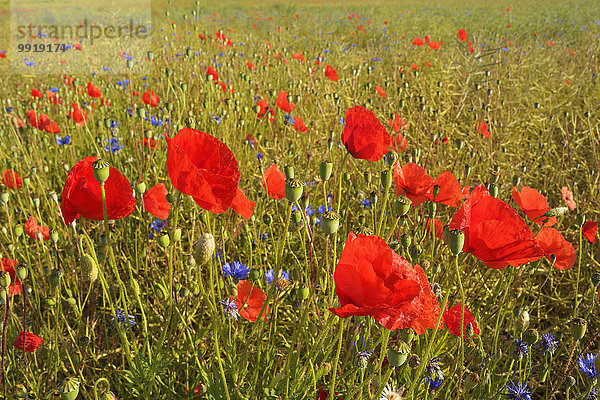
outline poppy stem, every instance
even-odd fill
[[[582,233],[583,231],[581,227],[579,229],[579,248],[578,261],[577,276],[576,283],[575,298],[575,302],[573,316],[576,316],[579,303],[578,298],[578,294],[580,278],[581,265],[582,251],[583,244]]]
[[[341,319],[338,334],[338,344],[336,352],[336,356],[333,364],[333,368],[330,388],[329,392],[332,398],[335,398],[335,382],[337,373],[337,369],[339,361],[341,350],[343,338],[343,333],[346,323],[346,319]]]
[[[460,352],[461,359],[459,376],[458,383],[458,391],[460,394],[460,389],[464,367],[464,344],[465,328],[464,324],[465,308],[465,295],[460,274],[460,271],[458,263],[458,255],[454,256],[456,277],[460,291],[461,297],[461,309],[460,340],[461,354]]]
[[[384,201],[382,205],[380,213],[380,217],[378,227],[376,232],[380,237],[383,224],[385,214],[385,210],[388,202],[390,189],[391,185],[391,177],[389,186],[386,181],[385,184],[385,190]],[[393,169],[393,163],[388,169],[388,175],[391,176]]]
[[[342,172],[344,169],[349,152],[347,151],[343,158],[340,168],[340,173],[338,177],[338,184],[337,203],[337,207],[335,211],[339,212],[341,205],[341,201],[342,181],[343,179]]]

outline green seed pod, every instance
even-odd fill
[[[413,328],[408,328],[400,330],[400,336],[403,342],[410,344],[414,340],[416,332],[415,332]]]
[[[332,211],[328,211],[323,213],[321,219],[321,228],[324,234],[329,235],[334,233],[338,230],[340,223],[340,215],[337,213]]]
[[[63,276],[63,273],[58,269],[53,269],[49,277],[49,281],[52,286],[58,286],[60,282],[60,280]]]
[[[55,300],[54,300],[51,298],[46,298],[45,301],[45,305],[50,309],[54,308],[56,304]]]
[[[393,181],[393,177],[391,173],[387,170],[385,170],[381,172],[381,183],[383,188],[385,189],[389,189],[392,185]]]
[[[181,240],[182,232],[181,228],[177,228],[170,231],[169,234],[170,239],[174,242],[178,242]]]
[[[28,274],[28,269],[25,265],[21,264],[16,269],[16,274],[18,278],[22,281],[23,281],[27,278]]]
[[[437,204],[434,202],[428,202],[429,213],[434,214],[436,212],[437,208]]]
[[[359,234],[366,235],[373,235],[374,233],[372,229],[361,225],[356,227],[352,230],[354,234],[358,236]]]
[[[286,183],[284,191],[286,199],[290,202],[293,203],[299,200],[303,193],[304,188],[304,184],[300,181],[294,178],[286,179]]]
[[[58,242],[59,238],[59,233],[54,229],[50,231],[50,237],[53,243],[56,244]]]
[[[213,235],[205,233],[199,239],[195,246],[195,251],[194,255],[197,265],[203,265],[207,263],[211,258],[215,249],[215,241]]]
[[[167,248],[170,244],[170,239],[168,234],[164,234],[166,235],[159,236],[157,242],[158,240],[158,244],[163,248]]]
[[[108,179],[110,171],[109,164],[105,160],[99,159],[92,164],[93,170],[93,174],[96,180],[102,185]]]
[[[393,151],[388,152],[385,157],[385,161],[388,166],[393,166],[398,158],[398,153],[392,150]]]
[[[10,274],[6,271],[0,271],[0,287],[2,287],[4,289],[8,289],[11,283],[11,279]]]
[[[587,321],[584,319],[580,318],[576,318],[571,321],[570,325],[570,329],[572,337],[576,340],[580,340],[585,336],[587,325]]]
[[[24,232],[24,230],[23,226],[19,224],[15,226],[14,232],[16,236],[16,237],[20,237]]]
[[[531,345],[535,345],[539,340],[539,332],[535,329],[527,329],[529,330],[525,331],[524,336],[525,341]]]
[[[406,215],[409,212],[412,201],[407,197],[403,195],[399,196],[398,196],[396,201],[394,202],[393,207],[393,211],[396,216],[399,217]]]
[[[388,346],[387,351],[387,356],[389,364],[393,367],[399,367],[403,365],[406,361],[410,353],[410,347],[404,341],[399,341]]]
[[[400,239],[400,242],[402,246],[404,249],[408,249],[411,246],[412,242],[412,237],[407,235],[408,234],[403,234]]]
[[[305,287],[301,287],[303,288],[297,288],[296,291],[296,295],[297,299],[302,301],[308,299],[308,298],[310,294],[310,289]]]
[[[448,240],[448,245],[453,255],[457,256],[461,253],[464,244],[465,236],[463,231],[456,229],[449,231]]]
[[[146,185],[144,182],[140,182],[135,185],[135,189],[137,193],[142,194],[144,194],[146,190]]]
[[[291,221],[293,225],[297,225],[301,223],[303,220],[303,213],[299,210],[294,210],[291,215]]]
[[[79,393],[79,379],[72,377],[67,378],[63,379],[58,388],[61,396],[61,400],[75,400]]]
[[[329,161],[325,161],[320,164],[320,171],[319,169],[321,181],[322,180],[324,182],[330,179],[332,172],[333,163]]]

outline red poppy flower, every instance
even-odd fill
[[[286,177],[284,173],[280,170],[277,164],[273,164],[272,166],[265,171],[262,178],[264,187],[270,197],[277,200],[281,199],[285,197],[285,191],[284,193]]]
[[[573,195],[569,188],[568,189],[565,185],[561,188],[561,192],[563,200],[570,210],[574,210],[577,206],[575,201],[574,200]]]
[[[34,216],[30,216],[28,220],[24,225],[24,230],[27,235],[32,239],[38,239],[36,234],[39,232],[41,233],[41,237],[44,241],[49,240],[49,236],[50,228],[46,226],[40,226],[37,220]]]
[[[44,129],[46,132],[56,134],[61,132],[61,130],[58,126],[55,121],[52,120],[51,122],[44,127]]]
[[[236,191],[240,177],[237,160],[231,150],[223,143],[212,136],[198,130],[182,128],[174,138],[165,137],[168,145],[167,162],[167,168],[172,183],[180,192],[190,195],[199,206],[210,212],[217,213],[223,213],[230,207],[236,195]]]
[[[386,93],[383,89],[382,87],[377,85],[376,88],[377,93],[382,97],[386,97]]]
[[[401,133],[397,133],[392,135],[392,149],[398,152],[401,152],[406,150],[408,145],[408,142],[406,137],[404,137]]]
[[[0,266],[0,270],[8,272],[10,276],[11,280],[11,285],[10,283],[8,294],[10,296],[22,293],[22,285],[20,279],[17,279],[15,270],[15,266],[19,264],[18,262],[8,258],[1,258],[0,261],[1,265]]]
[[[248,60],[246,64],[248,69],[250,70],[254,69],[254,64],[253,64],[249,61]]]
[[[411,64],[411,68],[415,71],[418,71],[419,68],[418,65],[414,64]]]
[[[268,306],[266,306],[261,315],[261,313],[266,297],[265,293],[251,282],[246,280],[243,280],[237,283],[237,294],[235,298],[240,316],[249,321],[254,322],[260,317],[268,315]]]
[[[48,116],[46,114],[42,114],[38,116],[33,110],[29,110],[27,114],[27,118],[30,124],[34,127],[40,130],[44,130],[46,126],[50,124],[50,120]]]
[[[434,221],[435,233],[436,237],[441,240],[442,238],[443,233],[444,225],[439,219],[435,218],[434,217]],[[431,233],[432,229],[431,225],[430,218],[426,218],[425,220],[426,226],[427,231]]]
[[[456,305],[446,310],[443,315],[444,323],[448,328],[451,333],[456,336],[461,336],[461,319],[463,319],[463,323],[462,336],[465,337],[465,330],[470,322],[474,330],[474,334],[479,335],[481,330],[477,327],[477,323],[471,312],[465,307],[464,312],[464,317],[462,317],[462,301]]]
[[[214,81],[217,81],[219,77],[219,75],[217,71],[211,66],[208,66],[207,69],[206,75],[209,76],[211,76]]]
[[[267,113],[270,113],[270,121],[273,121],[274,117],[274,110],[269,107],[268,104],[265,99],[261,99],[256,103],[259,107],[259,111],[257,115],[257,118],[265,118],[267,115]]]
[[[82,110],[78,104],[74,103],[71,104],[72,109],[69,113],[69,117],[78,125],[80,126],[84,126],[86,121],[87,121],[87,114]]]
[[[166,197],[168,193],[166,186],[162,183],[158,183],[150,189],[144,192],[142,201],[144,209],[153,215],[160,219],[166,220],[168,217],[170,212],[171,204]]]
[[[67,225],[79,216],[98,221],[103,220],[103,211],[100,184],[94,177],[92,164],[96,161],[97,157],[86,157],[77,163],[68,173],[62,193],[61,213]],[[123,218],[131,214],[135,208],[136,202],[129,181],[116,169],[111,167],[108,178],[105,182],[107,213],[107,218],[111,220]]]
[[[325,76],[329,79],[333,81],[337,82],[339,78],[338,77],[337,71],[330,65],[326,65],[325,72]]]
[[[478,126],[478,132],[484,136],[484,138],[490,138],[491,136],[491,132],[488,128],[488,124],[484,122],[482,120]]]
[[[467,34],[466,30],[465,30],[461,28],[461,29],[458,30],[458,36],[460,41],[465,42],[467,39]]]
[[[92,97],[93,98],[100,98],[103,96],[102,95],[99,89],[90,82],[88,82],[87,87],[87,89],[88,95]]]
[[[398,196],[404,194],[411,200],[414,207],[419,205],[428,199],[429,193],[434,183],[433,178],[429,176],[424,168],[412,162],[406,163],[402,168],[397,161],[394,167],[394,181],[396,189],[396,193]]]
[[[427,328],[434,328],[440,311],[438,303],[422,268],[417,265],[413,267],[407,260],[397,254],[378,236],[355,235],[350,232],[334,274],[335,290],[340,302],[340,307],[329,310],[341,318],[370,315],[388,330],[402,329],[412,327],[418,335],[424,333]]]
[[[429,41],[428,44],[431,49],[436,50],[440,48],[441,47],[439,42],[431,41]]]
[[[536,225],[553,226],[556,222],[556,217],[546,217],[538,218],[551,209],[548,205],[545,197],[535,189],[525,186],[524,186],[520,193],[516,186],[513,188],[512,195],[513,200],[518,204],[520,208],[527,216],[530,220],[535,221]]]
[[[22,186],[22,181],[21,179],[16,172],[10,169],[3,171],[3,174],[2,181],[5,186],[10,189],[20,189]]]
[[[151,107],[157,107],[160,100],[159,96],[156,94],[150,89],[147,89],[149,90],[145,92],[142,97],[143,102]]]
[[[514,209],[504,202],[491,196],[485,186],[481,185],[474,189],[470,196],[455,214],[449,226],[450,230],[459,229],[463,231],[465,235],[464,252],[469,252],[482,261],[489,267],[499,269],[511,265],[517,267],[528,262],[536,261],[544,255],[544,251],[535,240],[531,231],[523,220]]]
[[[42,92],[40,90],[34,89],[32,87],[31,94],[32,97],[41,99],[42,97]]]
[[[236,193],[236,195],[233,201],[231,206],[235,212],[247,220],[251,218],[253,214],[253,210],[256,206],[256,203],[253,201],[248,199],[244,192],[238,187]]]
[[[353,157],[370,161],[378,161],[387,153],[391,144],[391,137],[372,111],[360,106],[356,106],[346,111],[345,116],[345,126],[342,134],[341,139],[347,149]]]
[[[401,118],[399,114],[395,112],[394,117],[389,119],[389,124],[393,132],[398,132],[401,130],[407,130],[409,129],[409,125],[407,123],[405,119]]]
[[[596,233],[598,229],[598,223],[594,221],[588,221],[583,224],[582,228],[583,234],[590,243],[596,243]]]
[[[454,175],[448,171],[443,171],[433,183],[433,185],[430,189],[427,194],[428,199],[437,203],[444,204],[453,207],[458,207],[462,200],[462,189],[460,184]],[[435,186],[439,186],[439,192],[434,199],[433,193]]]
[[[142,142],[144,146],[149,148],[154,149],[160,144],[159,140],[154,139],[152,138],[148,138],[144,137],[143,142]]]
[[[22,351],[29,352],[34,352],[43,343],[43,339],[36,335],[28,332],[20,331],[18,336],[13,343],[13,346]]]
[[[413,41],[412,44],[418,46],[422,46],[424,45],[424,41],[420,37],[416,37]]]
[[[565,239],[562,233],[551,227],[543,227],[538,233],[535,239],[540,246],[544,251],[546,257],[549,261],[553,254],[556,256],[556,260],[554,264],[554,267],[559,270],[565,270],[571,268],[574,264],[577,257],[576,252],[572,244]]]
[[[283,90],[282,89],[279,93],[278,98],[277,96],[276,104],[279,108],[288,113],[289,113],[297,107],[293,104],[288,102],[287,98],[288,94]]]
[[[306,127],[303,121],[300,117],[296,116],[294,119],[294,127],[297,131],[301,132],[305,132],[308,131],[308,127]]]
[[[297,60],[302,61],[303,65],[305,62],[305,58],[300,51],[292,55],[293,58]]]

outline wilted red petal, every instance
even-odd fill
[[[543,250],[547,259],[550,260],[552,254],[556,255],[556,260],[554,264],[554,267],[559,270],[565,270],[571,268],[574,264],[577,257],[576,252],[572,244],[565,239],[562,233],[551,227],[543,227],[536,236],[536,240]]]
[[[280,170],[277,164],[274,164],[264,172],[263,177],[263,185],[269,196],[277,200],[281,199],[285,197],[285,191],[284,193],[286,177],[284,173]]]
[[[372,111],[360,106],[356,106],[346,111],[345,118],[345,124],[341,139],[347,149],[353,157],[370,161],[378,161],[388,152],[391,145],[391,137]]]
[[[100,184],[94,177],[92,164],[96,161],[97,157],[86,157],[77,163],[68,173],[62,193],[61,212],[66,224],[70,224],[78,216],[98,221],[103,220],[103,211]],[[105,183],[107,218],[111,220],[123,218],[131,214],[135,208],[136,202],[129,181],[116,169],[111,167],[109,177]]]
[[[158,183],[150,189],[143,193],[143,205],[144,209],[153,215],[160,219],[166,220],[169,216],[171,204],[166,198],[168,191],[164,183]]]
[[[167,162],[167,167],[170,179],[176,189],[185,194],[191,195],[196,203],[209,212],[222,213],[230,207],[236,194],[236,190],[240,177],[237,160],[229,148],[223,143],[210,135],[200,131],[188,128],[182,128],[174,138],[165,137],[168,145]]]
[[[518,204],[520,208],[527,216],[530,220],[534,221],[538,225],[553,226],[556,222],[556,217],[546,217],[538,218],[551,209],[548,205],[545,197],[535,189],[525,186],[524,186],[520,192],[516,187],[513,188],[512,195],[513,200]]]
[[[568,187],[564,186],[561,188],[561,192],[563,200],[570,210],[574,210],[577,206],[572,194],[571,190]]]

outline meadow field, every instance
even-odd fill
[[[134,9],[146,40],[108,40],[98,48],[86,38],[54,38],[39,30],[17,39],[13,16],[33,13],[20,2],[2,3],[0,17],[0,302],[1,306],[0,397],[10,399],[388,399],[598,399],[600,258],[598,249],[600,114],[600,5],[596,0],[488,1],[155,1],[117,4],[114,19]],[[66,19],[78,27],[83,16],[72,10]],[[39,43],[61,51],[34,54]],[[146,11],[152,26],[140,21]]]

